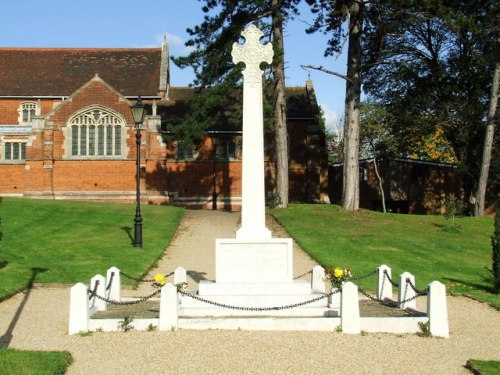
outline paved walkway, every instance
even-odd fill
[[[259,332],[211,330],[207,331],[135,332],[94,333],[90,336],[67,336],[69,292],[67,288],[39,288],[0,303],[0,346],[20,349],[41,350],[69,350],[76,361],[68,371],[68,375],[110,374],[317,374],[470,374],[463,366],[469,358],[500,360],[500,313],[483,304],[463,298],[448,298],[451,339],[421,338],[415,335],[392,335],[384,334],[350,335],[331,332]],[[213,279],[214,263],[214,237],[233,237],[239,215],[221,212],[201,211],[188,211],[173,242],[166,252],[157,270],[152,270],[151,276],[158,272],[168,272],[180,265],[194,272],[190,282],[195,284],[197,279]],[[299,276],[312,268],[314,262],[296,247],[294,257],[295,275]],[[275,236],[285,235],[271,221],[269,225]]]

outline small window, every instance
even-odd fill
[[[25,160],[26,156],[26,143],[24,142],[6,142],[4,145],[4,159],[6,160],[10,160],[14,161],[19,160]]]
[[[25,103],[21,103],[18,111],[20,115],[18,119],[20,124],[29,124],[37,113],[37,103],[33,102],[23,102]]]
[[[236,146],[236,142],[232,141],[223,141],[219,143],[217,152],[219,157],[223,159],[236,159],[237,157]]]
[[[181,142],[180,141],[177,145],[177,159],[185,160],[186,159],[193,159],[194,157],[194,147],[185,145]]]

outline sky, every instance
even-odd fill
[[[185,55],[190,51],[184,44],[189,37],[185,29],[201,23],[203,19],[202,2],[194,0],[25,0],[4,2],[0,8],[0,47],[23,47],[126,48],[160,47],[165,34],[169,43],[171,57]],[[345,53],[337,57],[323,57],[327,37],[319,33],[308,35],[304,31],[313,18],[307,6],[303,4],[301,14],[297,19],[289,22],[285,30],[286,86],[304,86],[309,76],[312,79],[318,102],[323,107],[328,128],[337,129],[336,121],[344,114],[345,82],[340,78],[317,71],[305,71],[300,65],[322,66],[327,69],[342,73],[346,72],[346,60]],[[192,82],[194,74],[191,68],[181,70],[171,62],[171,86],[186,86]]]

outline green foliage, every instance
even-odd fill
[[[93,335],[93,332],[91,331],[80,331],[79,334],[80,337],[89,337]]]
[[[147,328],[148,333],[149,332],[152,332],[157,330],[157,326],[153,325],[154,324],[149,324]]]
[[[282,204],[282,200],[280,194],[277,192],[273,192],[272,196],[268,203],[268,206],[271,208],[275,208]]]
[[[120,321],[119,324],[119,329],[125,331],[123,332],[128,332],[134,329],[134,328],[132,325],[132,323],[134,319],[130,317],[127,315],[125,315],[123,321]]]
[[[500,198],[497,202],[496,207],[497,212],[495,216],[495,229],[494,234],[492,238],[492,264],[493,282],[493,286],[496,293],[500,293],[500,220],[499,216],[500,204]]]
[[[431,337],[432,335],[430,331],[430,323],[428,320],[426,323],[420,322],[418,322],[418,325],[420,329],[420,332],[416,334],[421,337]]]
[[[0,348],[0,374],[31,375],[60,375],[65,374],[73,359],[70,353],[65,351],[56,352],[36,351],[23,351],[11,349]]]
[[[361,148],[360,153],[362,158],[376,157],[377,159],[384,158],[389,158],[398,156],[398,139],[394,135],[390,133],[388,125],[394,121],[392,116],[383,105],[367,102],[362,104],[360,111],[361,135]]]
[[[458,160],[467,196],[469,196],[478,177],[494,60],[495,36],[498,32],[498,22],[494,20],[498,12],[498,4],[492,0],[478,0],[463,2],[439,2],[427,0],[423,1],[391,1],[369,7],[367,19],[373,20],[366,25],[364,44],[365,57],[364,88],[370,99],[383,105],[394,118],[388,125],[388,129],[398,140],[399,153],[407,156],[411,154],[433,160]],[[435,142],[436,129],[441,129],[440,142]],[[417,142],[421,142],[421,148],[415,149]]]
[[[491,284],[488,279],[491,262],[491,227],[494,221],[489,217],[465,217],[461,219],[461,234],[442,232],[442,216],[426,215],[407,215],[387,214],[364,210],[357,212],[347,212],[334,205],[318,205],[292,204],[287,208],[270,211],[285,227],[288,232],[309,255],[325,267],[332,265],[348,265],[352,270],[353,278],[367,274],[382,264],[388,264],[392,269],[393,274],[400,274],[407,271],[415,275],[418,289],[424,289],[426,285],[435,280],[445,284],[449,293],[473,296],[500,309],[500,295],[491,293]],[[373,291],[375,283],[373,277],[357,282],[361,288]]]
[[[472,359],[467,361],[466,368],[470,370],[475,374],[488,375],[498,375],[500,372],[500,361],[488,360],[478,360]]]
[[[460,232],[460,226],[456,224],[456,219],[464,216],[464,212],[466,207],[463,201],[459,199],[453,194],[446,198],[445,209],[445,213],[444,215],[446,219],[450,224],[442,229],[444,230],[457,233]]]
[[[104,274],[109,267],[115,266],[132,275],[145,275],[150,266],[162,255],[165,248],[171,240],[183,215],[183,209],[173,207],[146,205],[142,207],[144,248],[138,249],[132,246],[134,206],[127,204],[79,202],[70,201],[37,200],[5,198],[2,206],[4,235],[0,246],[0,298],[26,287],[30,282],[43,283],[68,283],[85,282],[96,274]],[[122,279],[123,283],[132,283],[127,279]]]

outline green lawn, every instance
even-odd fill
[[[465,294],[489,303],[495,307],[500,309],[500,295],[492,293],[491,280],[491,258],[492,254],[491,239],[494,230],[493,219],[489,217],[467,217],[456,220],[461,227],[460,234],[442,230],[448,224],[443,216],[386,214],[363,210],[356,212],[345,212],[339,206],[292,204],[286,209],[279,209],[270,211],[285,227],[291,236],[317,261],[324,266],[352,268],[354,277],[365,274],[382,264],[386,264],[392,268],[393,279],[398,280],[398,275],[406,271],[415,275],[418,289],[424,289],[432,280],[438,280],[445,284],[449,293]],[[360,287],[375,291],[375,276],[359,282]]]
[[[131,245],[135,205],[124,204],[4,198],[0,208],[2,238],[0,242],[0,299],[20,288],[26,287],[30,282],[41,283],[73,283],[80,282],[89,283],[91,277],[98,273],[104,274],[109,267],[116,266],[126,273],[139,276],[145,274],[150,266],[154,264],[172,238],[184,212],[181,208],[147,205],[142,205],[144,248],[136,248]],[[123,277],[124,284],[129,281]]]
[[[69,352],[53,352],[31,351],[22,351],[0,348],[0,374],[7,375],[55,375],[64,374],[71,363],[74,360]]]
[[[496,375],[500,374],[500,361],[477,360],[469,360],[465,366],[475,374],[488,375]]]

